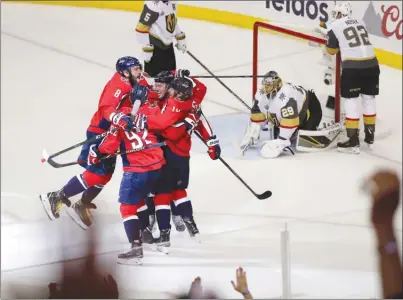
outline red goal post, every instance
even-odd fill
[[[258,80],[258,73],[259,53],[258,48],[259,50],[259,31],[262,29],[269,30],[282,35],[313,42],[324,45],[326,43],[326,39],[320,38],[303,33],[268,23],[260,22],[255,22],[253,28],[253,92],[252,99],[253,99],[257,90]],[[336,61],[335,82],[335,122],[340,122],[340,55],[338,52]],[[317,83],[320,84],[325,84],[323,83]]]

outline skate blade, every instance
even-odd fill
[[[117,261],[118,264],[125,265],[132,265],[134,266],[138,265],[142,265],[143,263],[142,258],[134,258],[128,259],[118,258]]]
[[[190,236],[192,241],[196,243],[201,243],[202,241],[202,239],[199,232],[198,234],[191,236]]]
[[[342,153],[353,154],[360,154],[360,148],[339,148],[338,146],[337,151],[338,151]]]
[[[78,214],[75,211],[72,207],[68,207],[66,211],[67,213],[75,223],[81,227],[82,229],[87,230],[88,228],[88,226],[84,223],[82,221]]]
[[[51,208],[47,194],[40,194],[39,196],[40,200],[42,203],[45,211],[50,220],[55,220],[56,218],[51,211]]]
[[[157,251],[166,255],[170,254],[169,253],[168,247],[164,246],[158,246],[157,244],[156,249]]]

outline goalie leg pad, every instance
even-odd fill
[[[285,148],[290,146],[291,144],[290,140],[277,139],[264,142],[260,150],[261,155],[266,158],[275,158],[279,156],[283,152]]]
[[[240,147],[242,149],[249,146],[253,145],[258,141],[260,134],[261,129],[261,125],[260,124],[256,122],[250,121],[248,125],[248,127],[244,136],[241,142]]]

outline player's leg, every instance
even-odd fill
[[[190,157],[175,156],[175,167],[177,176],[175,183],[176,183],[175,188],[172,192],[172,197],[171,198],[174,202],[177,209],[184,222],[187,229],[190,235],[194,236],[200,233],[195,222],[193,214],[193,209],[191,201],[188,197],[186,189],[188,188],[189,180],[190,166],[189,168]]]
[[[177,208],[174,201],[172,200],[170,204],[172,220],[177,231],[182,232],[186,229],[186,227],[180,214],[180,213]]]
[[[166,163],[161,170],[161,175],[158,179],[154,187],[155,195],[154,199],[155,209],[156,218],[160,233],[160,237],[157,239],[157,243],[159,246],[168,247],[170,246],[170,231],[171,227],[170,223],[171,215],[170,207],[172,187],[175,181],[175,174],[172,167],[173,167],[169,160],[165,155]],[[168,152],[165,148],[164,153]]]
[[[141,173],[133,173],[125,172],[122,179],[119,194],[119,202],[121,205],[121,213],[125,230],[128,240],[131,245],[131,248],[128,252],[118,255],[118,258],[123,259],[139,258],[143,257],[143,254],[141,233],[144,226],[144,216],[148,219],[148,214],[141,214],[148,209],[144,200],[145,196],[149,193],[160,173],[160,170]]]
[[[345,121],[345,125],[347,133],[347,138],[348,138],[345,142],[341,142],[337,144],[338,151],[346,153],[353,153],[358,154],[360,153],[359,130],[360,114],[359,110],[361,86],[361,77],[359,73],[360,70],[352,69],[343,69],[341,77],[341,97],[344,98]]]
[[[374,136],[376,124],[376,96],[379,95],[379,79],[380,71],[379,66],[372,68],[367,70],[366,75],[367,75],[364,80],[361,92],[362,103],[363,107],[363,111],[364,131],[365,135],[364,142],[371,146],[374,142]]]

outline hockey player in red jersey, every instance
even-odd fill
[[[130,130],[133,126],[129,117],[125,114],[119,111],[119,107],[130,106],[132,101],[139,100],[146,100],[148,93],[148,89],[137,82],[142,72],[142,67],[140,63],[136,58],[127,56],[117,60],[116,67],[116,72],[106,85],[100,97],[97,111],[92,118],[86,134],[88,139],[107,131],[112,124],[126,130]],[[86,169],[83,173],[74,177],[60,190],[39,195],[41,200],[48,215],[51,220],[59,218],[59,212],[63,204],[70,206],[71,203],[69,198],[83,192],[81,199],[67,210],[68,214],[84,229],[91,225],[91,221],[89,208],[97,208],[91,202],[101,191],[111,178],[115,168],[116,158],[114,157],[109,159],[103,160],[101,164],[95,165],[89,165],[86,163],[80,165]],[[85,143],[77,160],[86,161],[91,146]],[[137,99],[129,99],[129,92]]]
[[[137,152],[133,152],[122,156],[123,171],[124,171],[120,187],[119,194],[120,211],[123,219],[124,226],[131,248],[128,252],[118,255],[118,259],[140,259],[143,255],[141,236],[142,225],[148,222],[147,208],[144,199],[146,195],[150,193],[161,172],[161,168],[165,163],[163,152],[160,147],[155,147]],[[145,129],[141,126],[136,128],[136,132],[124,130],[119,127],[115,134],[110,134],[98,145],[91,145],[88,157],[88,161],[90,165],[99,165],[100,159],[109,154],[115,153],[118,149],[121,151],[135,150],[146,145],[158,144],[157,136],[151,131]],[[145,103],[139,108],[138,115],[150,116],[160,114],[160,110],[158,106],[154,104]],[[130,113],[130,109],[124,108],[122,113],[126,115]]]
[[[161,246],[170,246],[170,204],[174,203],[178,215],[181,216],[191,236],[194,236],[199,233],[193,217],[193,209],[186,191],[189,180],[189,166],[191,142],[191,135],[193,130],[197,129],[209,147],[209,154],[212,159],[217,159],[220,155],[221,150],[217,139],[200,110],[200,105],[205,95],[207,90],[206,86],[199,81],[195,79],[188,78],[189,72],[186,70],[178,70],[175,75],[178,77],[169,82],[169,75],[155,77],[155,89],[161,98],[169,97],[163,102],[162,113],[159,118],[151,117],[147,118],[147,122],[149,130],[161,130],[162,137],[166,139],[167,145],[164,149],[164,154],[167,164],[163,167],[162,174],[154,190],[155,194],[154,201],[157,220],[161,235],[157,242]],[[174,115],[178,116],[174,124],[163,121],[172,119]],[[148,228],[149,234],[151,233],[150,227]],[[162,124],[169,125],[164,127]]]

